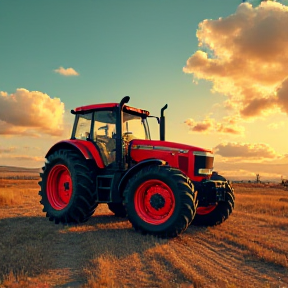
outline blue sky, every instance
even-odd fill
[[[203,20],[224,18],[234,13],[241,2],[236,0],[189,0],[170,1],[166,0],[133,0],[79,1],[71,0],[53,1],[43,1],[35,0],[17,1],[1,0],[0,6],[0,90],[10,95],[20,88],[45,93],[51,98],[61,98],[67,112],[76,107],[88,104],[106,102],[118,102],[125,95],[131,96],[130,105],[146,109],[156,115],[164,104],[168,103],[167,118],[167,140],[212,148],[225,141],[252,143],[261,143],[268,138],[261,135],[255,139],[255,133],[260,122],[244,123],[248,129],[245,137],[204,133],[195,133],[184,123],[189,117],[200,121],[212,113],[217,121],[226,113],[221,103],[227,98],[219,92],[211,93],[213,83],[200,78],[197,85],[192,82],[193,78],[191,74],[184,74],[183,69],[187,60],[199,49],[196,34],[198,26]],[[10,163],[20,166],[36,166],[40,163],[27,159],[23,162],[20,158],[25,149],[20,147],[19,142],[26,147],[25,156],[42,157],[50,146],[59,139],[45,135],[35,138],[25,136],[1,134],[0,139],[0,147],[7,152],[12,147],[13,153],[2,156],[2,165]],[[72,68],[80,75],[67,77],[54,72],[59,67]],[[266,142],[278,153],[282,155],[288,153],[283,144],[272,143]],[[278,119],[276,114],[276,122],[281,123],[286,119],[283,115]],[[31,151],[28,146],[38,147]],[[12,154],[20,156],[13,159]],[[158,137],[153,127],[154,136]],[[70,122],[72,118],[65,116]]]
[[[209,92],[209,83],[196,87],[191,83],[191,78],[181,71],[188,58],[197,48],[196,30],[199,22],[207,18],[217,18],[231,14],[236,8],[239,1],[220,1],[221,5],[215,5],[215,1],[118,1],[3,1],[0,5],[1,68],[0,73],[0,88],[12,94],[16,88],[23,87],[29,90],[43,91],[52,97],[60,97],[67,109],[84,104],[107,101],[118,101],[123,95],[131,95],[134,105],[155,106],[155,114],[164,102],[178,102],[177,107],[187,111],[197,111],[194,105],[183,105],[186,98],[196,100]],[[60,66],[72,67],[79,73],[79,77],[60,77],[52,71]],[[183,101],[180,105],[180,96]]]
[[[33,91],[42,91],[52,97],[59,97],[64,103],[67,111],[75,107],[87,104],[102,102],[117,102],[125,95],[131,96],[131,105],[145,108],[154,114],[158,114],[161,107],[167,102],[174,121],[182,122],[192,114],[201,117],[217,99],[211,96],[209,82],[197,86],[193,84],[190,75],[185,75],[182,70],[189,56],[197,50],[198,41],[195,35],[198,24],[204,19],[229,15],[236,10],[239,1],[223,0],[220,5],[213,1],[166,1],[161,0],[135,1],[70,1],[3,1],[0,5],[0,36],[1,42],[0,65],[0,90],[12,93],[20,87]],[[60,66],[72,67],[79,73],[79,77],[64,77],[52,71]]]

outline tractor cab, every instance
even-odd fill
[[[91,142],[94,144],[100,153],[102,159],[105,166],[115,166],[117,154],[121,154],[118,157],[120,159],[127,156],[128,147],[131,140],[136,139],[150,140],[150,133],[147,118],[150,115],[148,111],[124,105],[120,111],[119,107],[119,103],[108,103],[106,104],[90,105],[77,108],[71,112],[76,115],[71,138],[73,140],[83,140]],[[117,143],[118,141],[118,147],[122,148],[117,150]]]

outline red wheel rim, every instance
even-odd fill
[[[72,195],[73,188],[72,185],[72,181],[70,173],[67,167],[63,165],[59,164],[59,165],[54,166],[51,170],[48,176],[46,189],[47,191],[47,197],[50,204],[53,208],[57,210],[61,210],[65,208],[68,204]]]
[[[161,224],[165,222],[170,218],[174,211],[175,207],[175,199],[174,194],[170,187],[163,182],[155,179],[156,180],[149,180],[140,185],[137,189],[134,196],[134,201],[135,209],[139,217],[144,221],[151,224],[157,225]]]
[[[200,215],[205,215],[210,213],[215,209],[217,205],[210,205],[206,207],[198,207],[197,210],[197,214]]]

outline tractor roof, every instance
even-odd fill
[[[113,108],[118,106],[120,104],[118,103],[103,103],[99,104],[95,104],[89,105],[78,107],[75,109],[75,112],[80,112],[85,111],[96,110],[106,108]]]
[[[97,110],[101,109],[118,107],[119,105],[119,103],[102,103],[100,104],[95,104],[78,107],[73,111],[74,110],[70,111],[74,114],[75,113],[87,112],[93,110]],[[143,110],[144,109],[135,108],[130,106],[124,105],[123,107],[123,111],[126,112],[133,114],[140,114],[148,116],[150,115],[149,111]]]

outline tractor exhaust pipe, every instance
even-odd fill
[[[122,135],[122,129],[123,115],[123,111],[122,111],[124,104],[128,103],[130,99],[130,97],[128,96],[126,96],[120,101],[119,106],[116,121],[116,161],[117,165],[120,169],[120,170],[124,168],[123,154]]]
[[[165,122],[164,109],[165,111],[168,107],[167,103],[161,110],[160,123],[160,141],[165,141]]]

